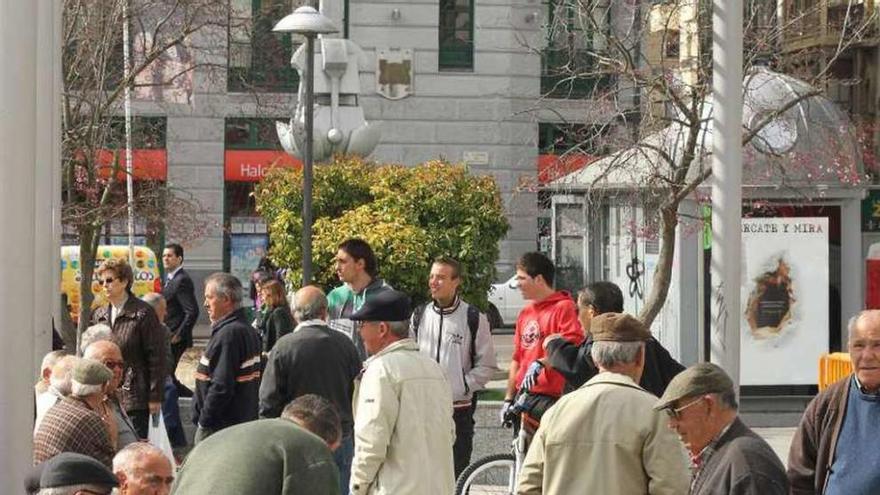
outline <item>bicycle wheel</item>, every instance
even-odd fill
[[[494,454],[479,459],[473,462],[462,472],[457,481],[455,495],[513,495],[516,481],[515,460],[513,453]]]

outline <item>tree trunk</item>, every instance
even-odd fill
[[[650,327],[664,305],[666,301],[671,281],[672,268],[675,250],[676,229],[678,222],[677,204],[661,207],[661,240],[659,257],[652,281],[652,286],[647,300],[638,318],[647,326]]]
[[[100,237],[97,226],[87,225],[79,229],[80,242],[79,246],[81,278],[79,282],[80,300],[79,319],[77,329],[75,352],[77,356],[81,355],[80,343],[82,334],[90,325],[91,313],[91,305],[94,299],[92,292],[92,284],[98,245]]]

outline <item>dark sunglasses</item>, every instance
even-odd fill
[[[99,281],[103,284],[104,285],[110,284],[116,280],[116,278],[110,277]]]

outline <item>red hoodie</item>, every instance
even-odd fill
[[[511,359],[520,362],[515,384],[519,386],[530,364],[537,359],[545,357],[545,351],[542,344],[547,336],[558,333],[573,344],[578,345],[585,339],[582,327],[577,318],[577,309],[570,295],[563,291],[558,291],[543,300],[529,304],[521,312],[517,320],[514,338],[514,351]],[[549,368],[545,368],[530,392],[560,398],[566,381],[561,374]]]

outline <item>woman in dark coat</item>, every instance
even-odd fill
[[[160,411],[166,367],[165,331],[152,307],[132,294],[133,271],[126,261],[117,259],[108,259],[95,271],[108,303],[96,310],[92,318],[95,323],[105,323],[112,328],[112,338],[122,352],[124,367],[121,387],[122,405],[140,437],[147,438],[149,415]]]
[[[268,353],[281,337],[292,332],[295,326],[291,312],[281,283],[273,279],[262,284],[260,288],[262,301],[264,305],[258,329],[261,335],[264,353]]]

